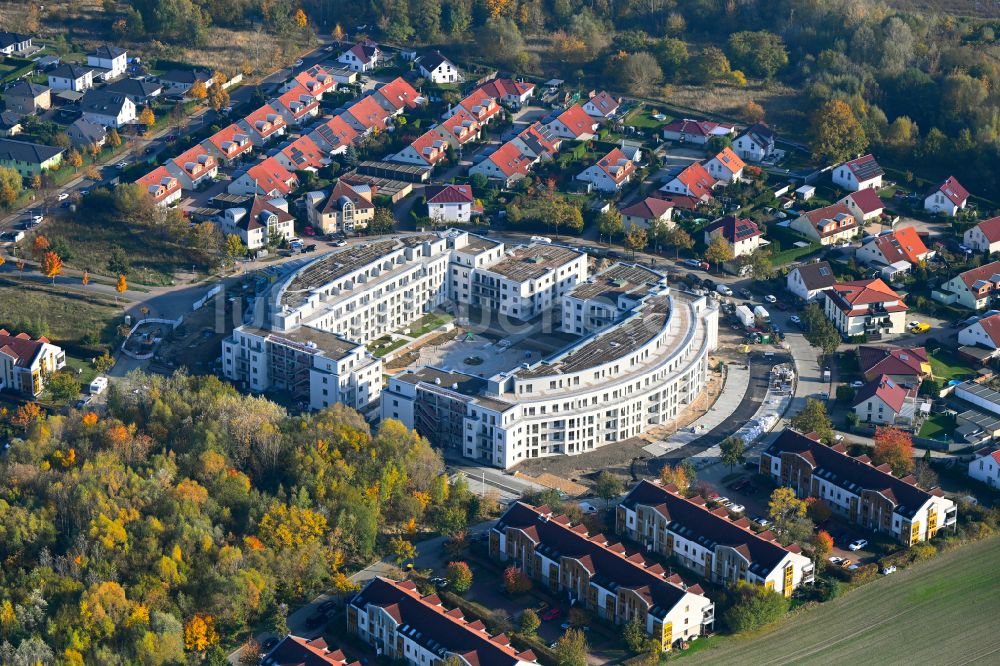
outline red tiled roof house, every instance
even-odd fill
[[[66,366],[64,351],[44,337],[33,339],[26,333],[13,334],[6,330],[0,328],[0,391],[8,391],[30,397],[36,397],[42,393],[47,376]]]
[[[869,279],[835,284],[824,292],[825,297],[824,312],[845,338],[861,335],[876,337],[883,335],[897,335],[905,332],[905,319],[907,308],[901,297],[880,279]]]

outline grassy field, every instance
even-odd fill
[[[58,344],[93,346],[97,341],[106,343],[115,337],[114,327],[119,323],[120,307],[115,306],[113,299],[102,296],[71,293],[61,286],[54,287],[30,281],[20,281],[3,277],[0,281],[0,326],[9,330],[26,330],[32,333],[41,332]]]
[[[919,431],[918,436],[926,438],[944,440],[954,431],[955,425],[955,417],[945,414],[935,414],[924,421]]]
[[[732,638],[681,659],[686,664],[751,664],[758,666],[785,664],[979,664],[996,663],[1000,650],[1000,635],[995,630],[994,619],[1000,611],[1000,573],[995,566],[1000,553],[1000,538],[994,538],[950,551],[921,564],[876,581],[826,604],[803,611],[764,634],[745,639]]]
[[[939,349],[930,353],[930,359],[933,375],[935,378],[947,381],[954,379],[960,379],[967,376],[975,374],[975,370],[968,365],[954,354]]]

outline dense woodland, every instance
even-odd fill
[[[860,148],[873,147],[905,171],[916,171],[933,179],[953,170],[967,186],[985,196],[1000,190],[1000,48],[997,38],[1000,23],[939,14],[903,13],[869,0],[590,0],[373,0],[367,3],[318,0],[134,0],[129,4],[108,3],[109,18],[120,30],[149,35],[166,42],[199,42],[209,25],[261,25],[281,35],[302,28],[351,39],[366,36],[398,45],[436,45],[458,57],[500,66],[521,74],[557,75],[585,86],[613,86],[620,91],[670,100],[670,84],[742,86],[772,79],[799,92],[802,101],[774,110],[751,108],[750,117],[763,112],[769,121],[804,139],[813,139],[815,156],[826,159]],[[821,135],[827,122],[828,133],[849,135],[844,145],[831,147]],[[845,118],[841,108],[822,109],[831,99],[846,102],[852,118]]]
[[[338,406],[315,414],[293,417],[267,399],[243,396],[213,377],[194,378],[181,373],[169,378],[139,375],[110,393],[108,414],[79,413],[41,418],[29,409],[8,415],[18,432],[0,465],[0,663],[30,666],[37,664],[173,664],[202,660],[222,664],[221,642],[229,645],[250,626],[282,627],[286,605],[324,589],[350,589],[344,570],[385,552],[407,555],[403,539],[429,527],[457,534],[486,507],[461,484],[449,486],[438,452],[393,420],[373,434],[357,412]]]

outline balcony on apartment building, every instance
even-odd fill
[[[810,563],[802,568],[802,579],[801,581],[803,584],[815,582],[815,569],[814,564]]]
[[[944,523],[945,526],[952,526],[956,525],[957,521],[957,507],[952,507],[945,512],[945,516]]]

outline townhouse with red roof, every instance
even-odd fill
[[[153,199],[158,206],[168,206],[181,198],[182,194],[181,182],[164,166],[160,166],[136,181]]]
[[[879,218],[883,214],[885,207],[884,201],[880,198],[875,190],[870,188],[866,188],[855,192],[851,192],[837,202],[845,205],[858,220],[859,224],[863,225],[871,221]]]
[[[491,635],[481,620],[467,621],[459,608],[447,609],[436,594],[421,596],[414,581],[397,581],[375,576],[363,589],[348,600],[346,605],[347,629],[372,646],[377,647],[384,658],[407,664],[440,664],[454,655],[464,663],[479,666],[537,666],[536,656],[529,650],[521,653],[513,647],[509,638],[503,634]]]
[[[649,196],[620,209],[624,230],[634,225],[647,230],[651,228],[654,223],[663,223],[670,227],[674,226],[672,222],[672,217],[674,206],[672,202]]]
[[[925,347],[885,347],[866,345],[859,345],[856,351],[858,359],[859,371],[866,381],[873,381],[884,375],[901,385],[918,388],[923,380],[932,376],[932,369]]]
[[[517,146],[526,154],[534,157],[538,161],[554,158],[562,143],[562,139],[553,132],[547,125],[542,125],[539,121],[530,125],[510,141]]]
[[[215,157],[200,144],[189,149],[177,157],[169,161],[165,165],[168,171],[180,181],[182,189],[192,190],[211,181],[217,175],[218,163]]]
[[[535,88],[535,84],[529,82],[500,78],[485,82],[478,88],[488,96],[506,105],[517,108],[526,104],[533,95]]]
[[[706,202],[712,198],[712,190],[719,183],[700,163],[694,162],[684,169],[672,179],[659,189],[665,192],[687,196],[702,202]]]
[[[318,115],[319,105],[318,99],[303,86],[298,85],[279,96],[276,100],[271,101],[271,106],[280,112],[285,120],[286,124],[293,125],[300,125],[307,120]]]
[[[379,86],[371,96],[392,116],[414,109],[419,105],[424,104],[426,100],[402,77],[397,77],[391,81]]]
[[[373,96],[366,96],[357,101],[340,116],[358,132],[365,134],[374,130],[383,131],[387,126],[387,120],[390,114]]]
[[[477,88],[455,106],[448,108],[443,117],[447,119],[460,110],[464,110],[474,118],[482,125],[488,125],[492,119],[502,112],[502,107],[497,103],[496,99],[488,94],[481,88]]]
[[[857,391],[853,400],[852,409],[861,422],[879,425],[911,425],[915,417],[918,387],[909,387],[899,384],[885,375],[881,375],[877,378],[868,382]]]
[[[739,158],[731,148],[725,147],[723,150],[703,164],[707,171],[718,181],[727,183],[738,182],[742,179],[743,171],[746,165],[741,158]]]
[[[310,67],[300,72],[282,86],[279,91],[283,93],[297,86],[301,86],[308,90],[310,94],[318,100],[321,100],[324,93],[335,91],[337,82],[334,76],[323,67],[317,64]]]
[[[263,657],[262,663],[268,666],[362,666],[360,661],[349,661],[343,651],[339,649],[331,649],[324,638],[320,637],[309,639],[288,634]]]
[[[647,561],[641,551],[629,548],[603,534],[589,532],[585,525],[573,523],[568,516],[554,513],[547,505],[537,507],[517,501],[503,515],[489,533],[489,550],[491,558],[503,562],[510,562],[545,589],[569,597],[575,604],[614,625],[624,625],[636,617],[645,632],[666,652],[712,631],[715,618],[714,604],[699,585],[687,585],[679,575],[673,574],[660,564]]]
[[[900,296],[878,277],[874,279],[835,283],[828,289],[823,292],[825,297],[824,310],[825,314],[845,338],[861,335],[876,337],[883,335],[897,335],[905,332],[905,318],[908,308]]]
[[[729,246],[733,257],[749,256],[766,242],[763,237],[763,233],[755,222],[749,219],[730,215],[718,219],[704,228],[704,242],[709,245],[715,238],[722,237]]]
[[[284,167],[290,172],[310,170],[317,170],[329,164],[330,160],[324,150],[319,146],[307,135],[302,135],[281,149],[274,157]]]
[[[910,271],[914,265],[919,265],[933,257],[934,252],[928,249],[914,227],[905,227],[884,232],[865,241],[856,253],[857,260],[869,266],[881,268],[884,274],[891,276]]]
[[[794,489],[799,498],[816,498],[825,501],[835,513],[864,528],[890,535],[905,546],[933,538],[940,530],[957,527],[957,508],[954,501],[945,497],[941,488],[921,489],[914,476],[896,477],[888,464],[876,466],[866,455],[851,457],[844,445],[826,446],[815,433],[803,434],[786,428],[760,456],[760,473],[771,477],[776,483]]]
[[[936,214],[942,214],[953,217],[960,211],[965,209],[969,198],[969,193],[954,176],[949,176],[930,190],[924,199],[924,209]]]
[[[960,347],[975,347],[993,352],[986,355],[975,355],[978,361],[982,361],[1000,357],[1000,311],[989,311],[978,320],[960,330],[958,334],[958,340]]]
[[[663,136],[665,140],[700,145],[706,144],[712,137],[721,136],[729,136],[735,133],[735,126],[728,123],[721,123],[707,120],[685,119],[679,119],[670,122],[663,127]]]
[[[234,178],[227,187],[227,192],[231,194],[257,194],[267,197],[284,197],[291,193],[298,185],[297,177],[286,169],[275,157],[270,157],[263,161],[255,164],[245,171]]]
[[[980,252],[985,252],[991,254],[995,252],[1000,252],[1000,215],[980,222],[975,226],[965,231],[963,235],[963,241],[966,246]]]
[[[576,179],[589,183],[593,187],[602,192],[611,193],[619,191],[624,185],[628,183],[635,171],[635,165],[617,146],[595,163],[576,176]]]
[[[842,242],[849,242],[859,231],[859,222],[846,205],[839,203],[803,213],[790,223],[790,228],[823,245],[830,245]]]
[[[536,161],[536,157],[525,153],[518,145],[512,141],[502,145],[494,152],[485,159],[469,168],[469,174],[474,175],[478,173],[485,175],[488,179],[501,180],[505,186],[509,186],[517,180],[526,176]]]
[[[342,64],[347,69],[357,72],[369,72],[376,68],[382,58],[382,52],[375,43],[368,42],[356,44],[352,46],[338,57],[338,62]]]
[[[361,134],[341,116],[334,116],[326,122],[317,126],[308,136],[329,155],[343,154],[348,148]]]
[[[597,124],[594,118],[587,114],[579,104],[574,104],[561,112],[546,125],[554,135],[564,139],[583,141],[587,141],[595,138],[597,130]]]
[[[236,123],[243,129],[250,133],[251,139],[255,146],[262,146],[285,134],[286,128],[286,121],[282,114],[269,104],[265,104]]]
[[[602,91],[591,96],[583,106],[584,111],[592,117],[603,120],[607,120],[616,116],[621,105],[620,100],[615,98],[606,91]]]
[[[978,310],[986,308],[995,300],[995,296],[1000,288],[1000,261],[995,261],[959,274],[946,282],[939,289],[932,292],[932,296],[937,300],[948,303],[957,303],[969,309]]]
[[[994,488],[1000,487],[1000,448],[993,446],[989,447],[985,447],[975,451],[975,457],[970,462],[968,468],[968,475],[972,478],[984,483]]]
[[[390,161],[412,164],[416,164],[420,166],[434,166],[446,157],[449,142],[435,129],[430,129],[398,153],[391,155],[386,159]]]
[[[250,132],[234,123],[204,140],[201,145],[216,157],[221,164],[230,164],[244,156],[249,156],[253,149],[253,143]]]
[[[466,223],[470,222],[473,216],[482,213],[482,207],[477,205],[470,186],[465,184],[455,185],[450,184],[442,186],[427,185],[424,191],[429,218],[443,222]]]
[[[849,191],[856,191],[868,188],[877,189],[881,188],[884,171],[870,153],[852,160],[847,161],[835,167],[832,172],[832,179],[833,183]]]
[[[686,497],[673,485],[643,480],[635,486],[616,508],[615,533],[628,537],[661,556],[674,558],[687,568],[718,584],[731,585],[741,581],[762,586],[788,598],[799,586],[812,583],[815,578],[815,566],[796,543],[783,547],[771,530],[756,532],[746,516],[731,518],[725,506],[709,508],[707,500],[702,496]]]
[[[41,394],[50,375],[66,366],[65,353],[63,349],[53,344],[44,336],[33,339],[26,333],[13,334],[6,330],[0,328],[0,391],[7,391],[33,398]]]
[[[468,143],[480,139],[482,126],[479,121],[463,108],[458,108],[449,118],[444,121],[435,129],[441,136],[447,140],[452,147],[458,148]]]

